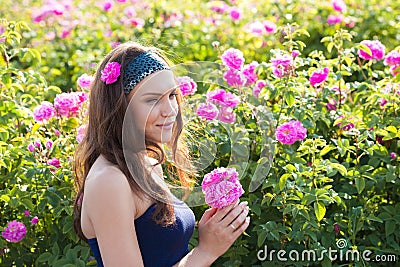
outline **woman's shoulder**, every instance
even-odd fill
[[[92,166],[86,179],[85,184],[83,202],[86,209],[89,215],[97,212],[102,213],[107,210],[108,211],[115,210],[120,208],[133,216],[135,215],[136,207],[135,203],[137,202],[126,177],[118,167],[105,160],[101,155]],[[120,206],[118,208],[114,205]]]
[[[106,160],[104,156],[100,155],[92,166],[86,178],[85,185],[85,191],[89,190],[92,188],[100,189],[103,187],[107,188],[112,187],[116,189],[129,187],[129,184],[125,176],[121,170],[115,165]]]

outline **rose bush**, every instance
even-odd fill
[[[267,245],[269,250],[314,250],[318,253],[328,248],[337,249],[337,240],[346,239],[345,253],[348,249],[371,250],[374,255],[396,255],[399,260],[400,246],[399,162],[400,126],[399,112],[400,89],[400,49],[397,37],[399,26],[397,2],[347,1],[259,1],[252,3],[244,1],[174,2],[147,3],[140,1],[51,1],[2,1],[0,28],[0,137],[0,232],[0,266],[83,266],[93,264],[88,246],[77,238],[72,229],[73,178],[71,160],[75,146],[84,135],[87,92],[95,66],[106,52],[119,43],[135,38],[171,51],[175,63],[203,60],[218,63],[222,67],[209,83],[188,77],[183,79],[186,99],[191,100],[195,120],[190,125],[197,143],[215,144],[215,159],[202,171],[204,175],[219,167],[236,167],[245,193],[240,198],[249,202],[252,223],[246,232],[214,265],[219,266],[308,266],[375,265],[362,259],[358,263],[342,260],[331,261],[327,258],[313,262],[298,261],[260,260],[256,254]],[[26,232],[10,243],[10,232],[21,228],[8,226],[13,221],[24,223]],[[197,220],[206,209],[205,205],[194,208]],[[194,154],[199,155],[207,151],[193,143]],[[196,230],[190,246],[196,246]],[[11,21],[17,17],[21,22]]]

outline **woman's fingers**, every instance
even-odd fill
[[[250,216],[246,217],[243,223],[233,232],[236,240],[237,236],[238,237],[246,230],[250,223],[250,217],[248,217]]]
[[[232,209],[230,211],[221,221],[221,224],[225,227],[229,226],[239,215],[245,211],[248,203],[246,201],[241,203]]]
[[[233,210],[226,218],[228,223],[227,226],[228,226],[234,230],[235,230],[241,226],[244,223],[249,212],[249,210],[248,206],[244,206],[243,209],[239,210],[241,209]],[[232,218],[233,216],[233,220]]]
[[[218,209],[217,211],[212,218],[212,220],[213,220],[217,223],[224,219],[225,216],[234,208],[238,205],[239,201],[238,199],[236,202],[237,203],[232,204],[221,209]]]

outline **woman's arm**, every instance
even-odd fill
[[[249,225],[250,219],[248,216],[248,211],[247,202],[243,202],[239,204],[234,204],[221,209],[209,208],[211,209],[206,210],[199,222],[198,226],[199,236],[199,244],[176,264],[172,267],[185,267],[189,266],[194,267],[208,267],[220,256],[225,253],[237,238],[246,230]]]
[[[116,167],[110,167],[98,175],[87,180],[85,186],[85,192],[83,204],[92,223],[99,246],[104,266],[122,266],[143,267],[143,262],[136,235],[134,224],[135,212],[136,212],[134,199],[129,185],[124,175]]]

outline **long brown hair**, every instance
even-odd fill
[[[84,138],[78,145],[74,156],[73,169],[75,176],[74,184],[77,192],[74,205],[74,229],[80,238],[87,241],[82,231],[81,224],[81,202],[83,197],[85,181],[90,169],[96,160],[101,154],[110,162],[118,167],[125,176],[133,193],[140,198],[156,195],[162,197],[163,201],[156,199],[157,207],[153,214],[153,220],[160,225],[166,226],[175,223],[175,216],[171,198],[167,190],[156,182],[145,166],[144,158],[135,153],[129,153],[129,160],[124,156],[123,145],[123,126],[125,114],[128,108],[129,101],[125,94],[122,79],[126,66],[138,55],[150,49],[155,50],[169,65],[170,63],[161,51],[152,47],[146,47],[139,44],[130,42],[117,46],[105,57],[96,71],[94,80],[91,85],[88,112],[88,120]],[[182,94],[177,90],[178,113],[173,128],[173,135],[171,141],[168,145],[172,153],[174,161],[178,163],[167,166],[170,173],[178,177],[179,183],[189,191],[194,182],[195,171],[191,163],[184,137],[182,133],[183,123],[181,111]],[[115,83],[107,85],[101,81],[101,70],[110,62],[117,62],[121,64],[121,74]],[[145,148],[149,156],[158,159],[155,165],[166,163],[166,155],[163,149],[157,144],[145,139]],[[184,170],[180,166],[184,166]]]

